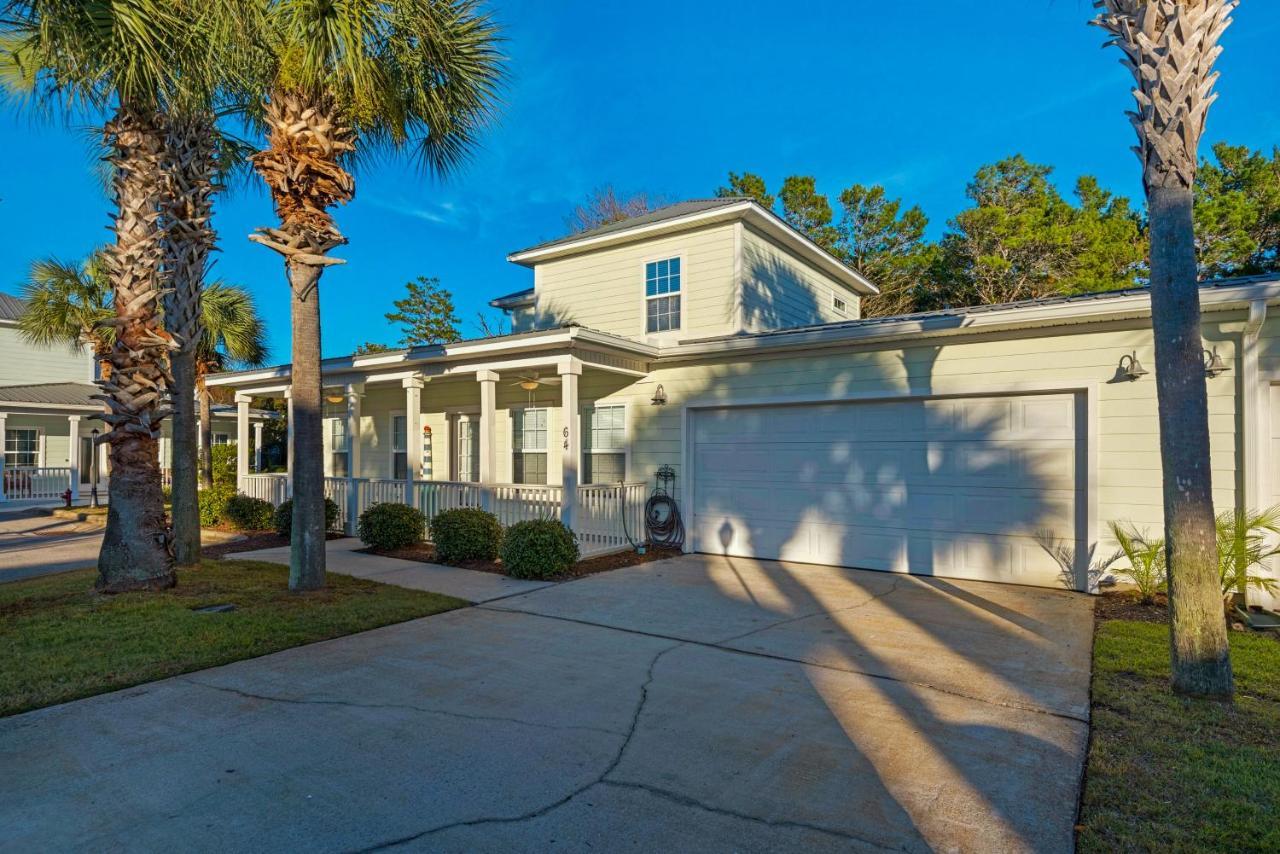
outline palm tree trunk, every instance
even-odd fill
[[[110,359],[110,377],[99,380],[107,410],[101,417],[111,428],[103,437],[112,447],[108,518],[98,563],[98,589],[104,592],[168,588],[175,583],[169,531],[162,496],[158,449],[161,421],[167,414],[167,374],[164,365],[172,345],[161,324],[159,305],[163,248],[158,209],[163,197],[164,134],[158,117],[123,105],[105,128],[112,147],[113,187],[117,211],[114,224],[116,241],[109,251],[116,317],[111,322],[117,333]]]
[[[1220,587],[1210,466],[1210,446],[1194,233],[1192,190],[1182,187],[1151,187],[1148,192],[1151,232],[1151,288],[1165,516],[1165,539],[1168,556],[1173,685],[1176,690],[1187,694],[1229,696],[1232,691],[1232,677]]]
[[[324,268],[295,263],[287,265],[291,288],[292,354],[291,384],[294,416],[293,444],[293,517],[291,537],[290,590],[314,590],[325,586],[325,499],[324,488],[320,309],[319,278]]]
[[[200,434],[199,449],[200,485],[202,489],[211,489],[213,484],[213,474],[211,450],[212,440],[211,415],[211,399],[202,371],[197,379],[199,402],[199,426]]]
[[[345,242],[327,209],[354,197],[354,182],[340,160],[354,149],[354,133],[341,125],[333,98],[296,91],[274,91],[263,113],[269,129],[269,148],[253,156],[253,165],[270,189],[282,227],[261,229],[249,238],[283,255],[290,288],[293,331],[291,380],[294,424],[292,449],[293,521],[291,552],[290,590],[301,591],[318,589],[325,584],[325,535],[319,282],[325,267],[343,262],[326,254]]]
[[[172,489],[172,509],[175,558],[180,569],[198,566],[200,558],[200,534],[198,500],[196,361],[201,338],[201,291],[216,237],[211,225],[217,150],[213,117],[207,113],[172,118],[168,129],[166,167],[167,190],[165,202],[166,228],[165,250],[170,291],[165,300],[166,326],[180,348],[170,357],[173,372]]]

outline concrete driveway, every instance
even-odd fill
[[[67,521],[51,517],[42,509],[0,512],[0,583],[95,565],[102,540],[102,528],[98,525]]]
[[[1091,602],[1073,593],[694,555],[620,570],[457,611],[0,721],[0,845],[8,849],[277,850],[596,851],[1070,851],[1087,728]]]

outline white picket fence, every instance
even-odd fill
[[[559,486],[511,484],[484,485],[470,482],[420,481],[327,477],[325,481],[325,495],[342,508],[344,531],[353,535],[359,515],[375,503],[400,503],[415,507],[429,520],[441,511],[467,507],[487,509],[495,515],[504,527],[526,520],[561,518],[563,488]],[[611,552],[644,541],[644,506],[646,498],[646,485],[642,483],[585,485],[578,488],[578,508],[575,529],[584,556]],[[291,496],[291,481],[286,474],[250,474],[242,480],[240,492],[278,505]]]
[[[61,468],[33,467],[13,467],[3,469],[3,473],[0,477],[0,500],[9,501],[36,499],[62,499],[65,492],[72,487],[72,477],[73,469],[65,467]]]

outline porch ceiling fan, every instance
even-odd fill
[[[511,386],[518,387],[530,392],[535,391],[540,387],[546,385],[552,385],[561,384],[560,377],[552,377],[540,378],[537,372],[532,373],[520,376],[517,382],[510,383]]]

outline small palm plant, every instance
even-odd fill
[[[1263,566],[1267,560],[1280,553],[1280,505],[1261,511],[1239,509],[1220,513],[1216,518],[1219,573],[1223,600],[1228,601],[1238,592],[1247,603],[1247,593],[1250,588],[1272,593],[1280,589],[1280,582],[1270,576],[1253,572],[1253,568]]]
[[[109,371],[109,361],[115,336],[114,326],[104,324],[115,315],[111,302],[112,294],[104,250],[98,250],[82,263],[69,263],[53,258],[40,259],[32,263],[30,272],[21,292],[25,307],[19,322],[19,330],[23,338],[36,346],[51,347],[67,346],[77,353],[83,346],[91,349],[102,373]]]
[[[1156,595],[1167,590],[1167,566],[1163,539],[1150,537],[1131,524],[1113,521],[1108,525],[1128,565],[1115,568],[1116,573],[1129,580],[1138,590],[1141,602],[1145,604],[1154,603]]]

